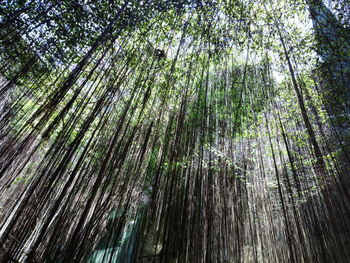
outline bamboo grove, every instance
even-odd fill
[[[295,0],[186,0],[102,1],[78,0],[24,1],[1,1],[0,7],[0,262],[84,262],[88,263],[145,262],[258,262],[349,262],[350,254],[349,130],[350,121],[350,7],[347,1]]]

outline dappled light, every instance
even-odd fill
[[[182,263],[249,263],[350,262],[350,5],[346,0],[333,1],[309,0],[148,0],[142,1],[108,0],[54,0],[50,1],[6,1],[0,4],[0,262],[115,263],[147,262]]]

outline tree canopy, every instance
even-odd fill
[[[128,1],[124,0],[86,0],[18,1],[0,2],[0,262],[86,262],[90,263],[145,262],[299,262],[346,262],[350,255],[350,192],[349,166],[350,162],[350,6],[347,1],[295,0],[173,0]]]

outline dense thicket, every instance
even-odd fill
[[[350,31],[348,21],[350,6],[346,1],[295,0],[291,1],[251,0],[219,1],[210,0],[82,1],[7,1],[0,4],[0,257],[1,262],[292,262],[348,262],[350,247],[349,159],[350,143]]]

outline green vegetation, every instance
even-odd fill
[[[110,0],[56,0],[52,1],[7,1],[0,4],[0,262],[87,262],[91,263],[166,262],[293,262],[348,262],[350,245],[350,181],[348,177],[350,164],[350,27],[348,23],[350,6],[346,1],[296,0],[273,1],[169,0],[140,1]]]

